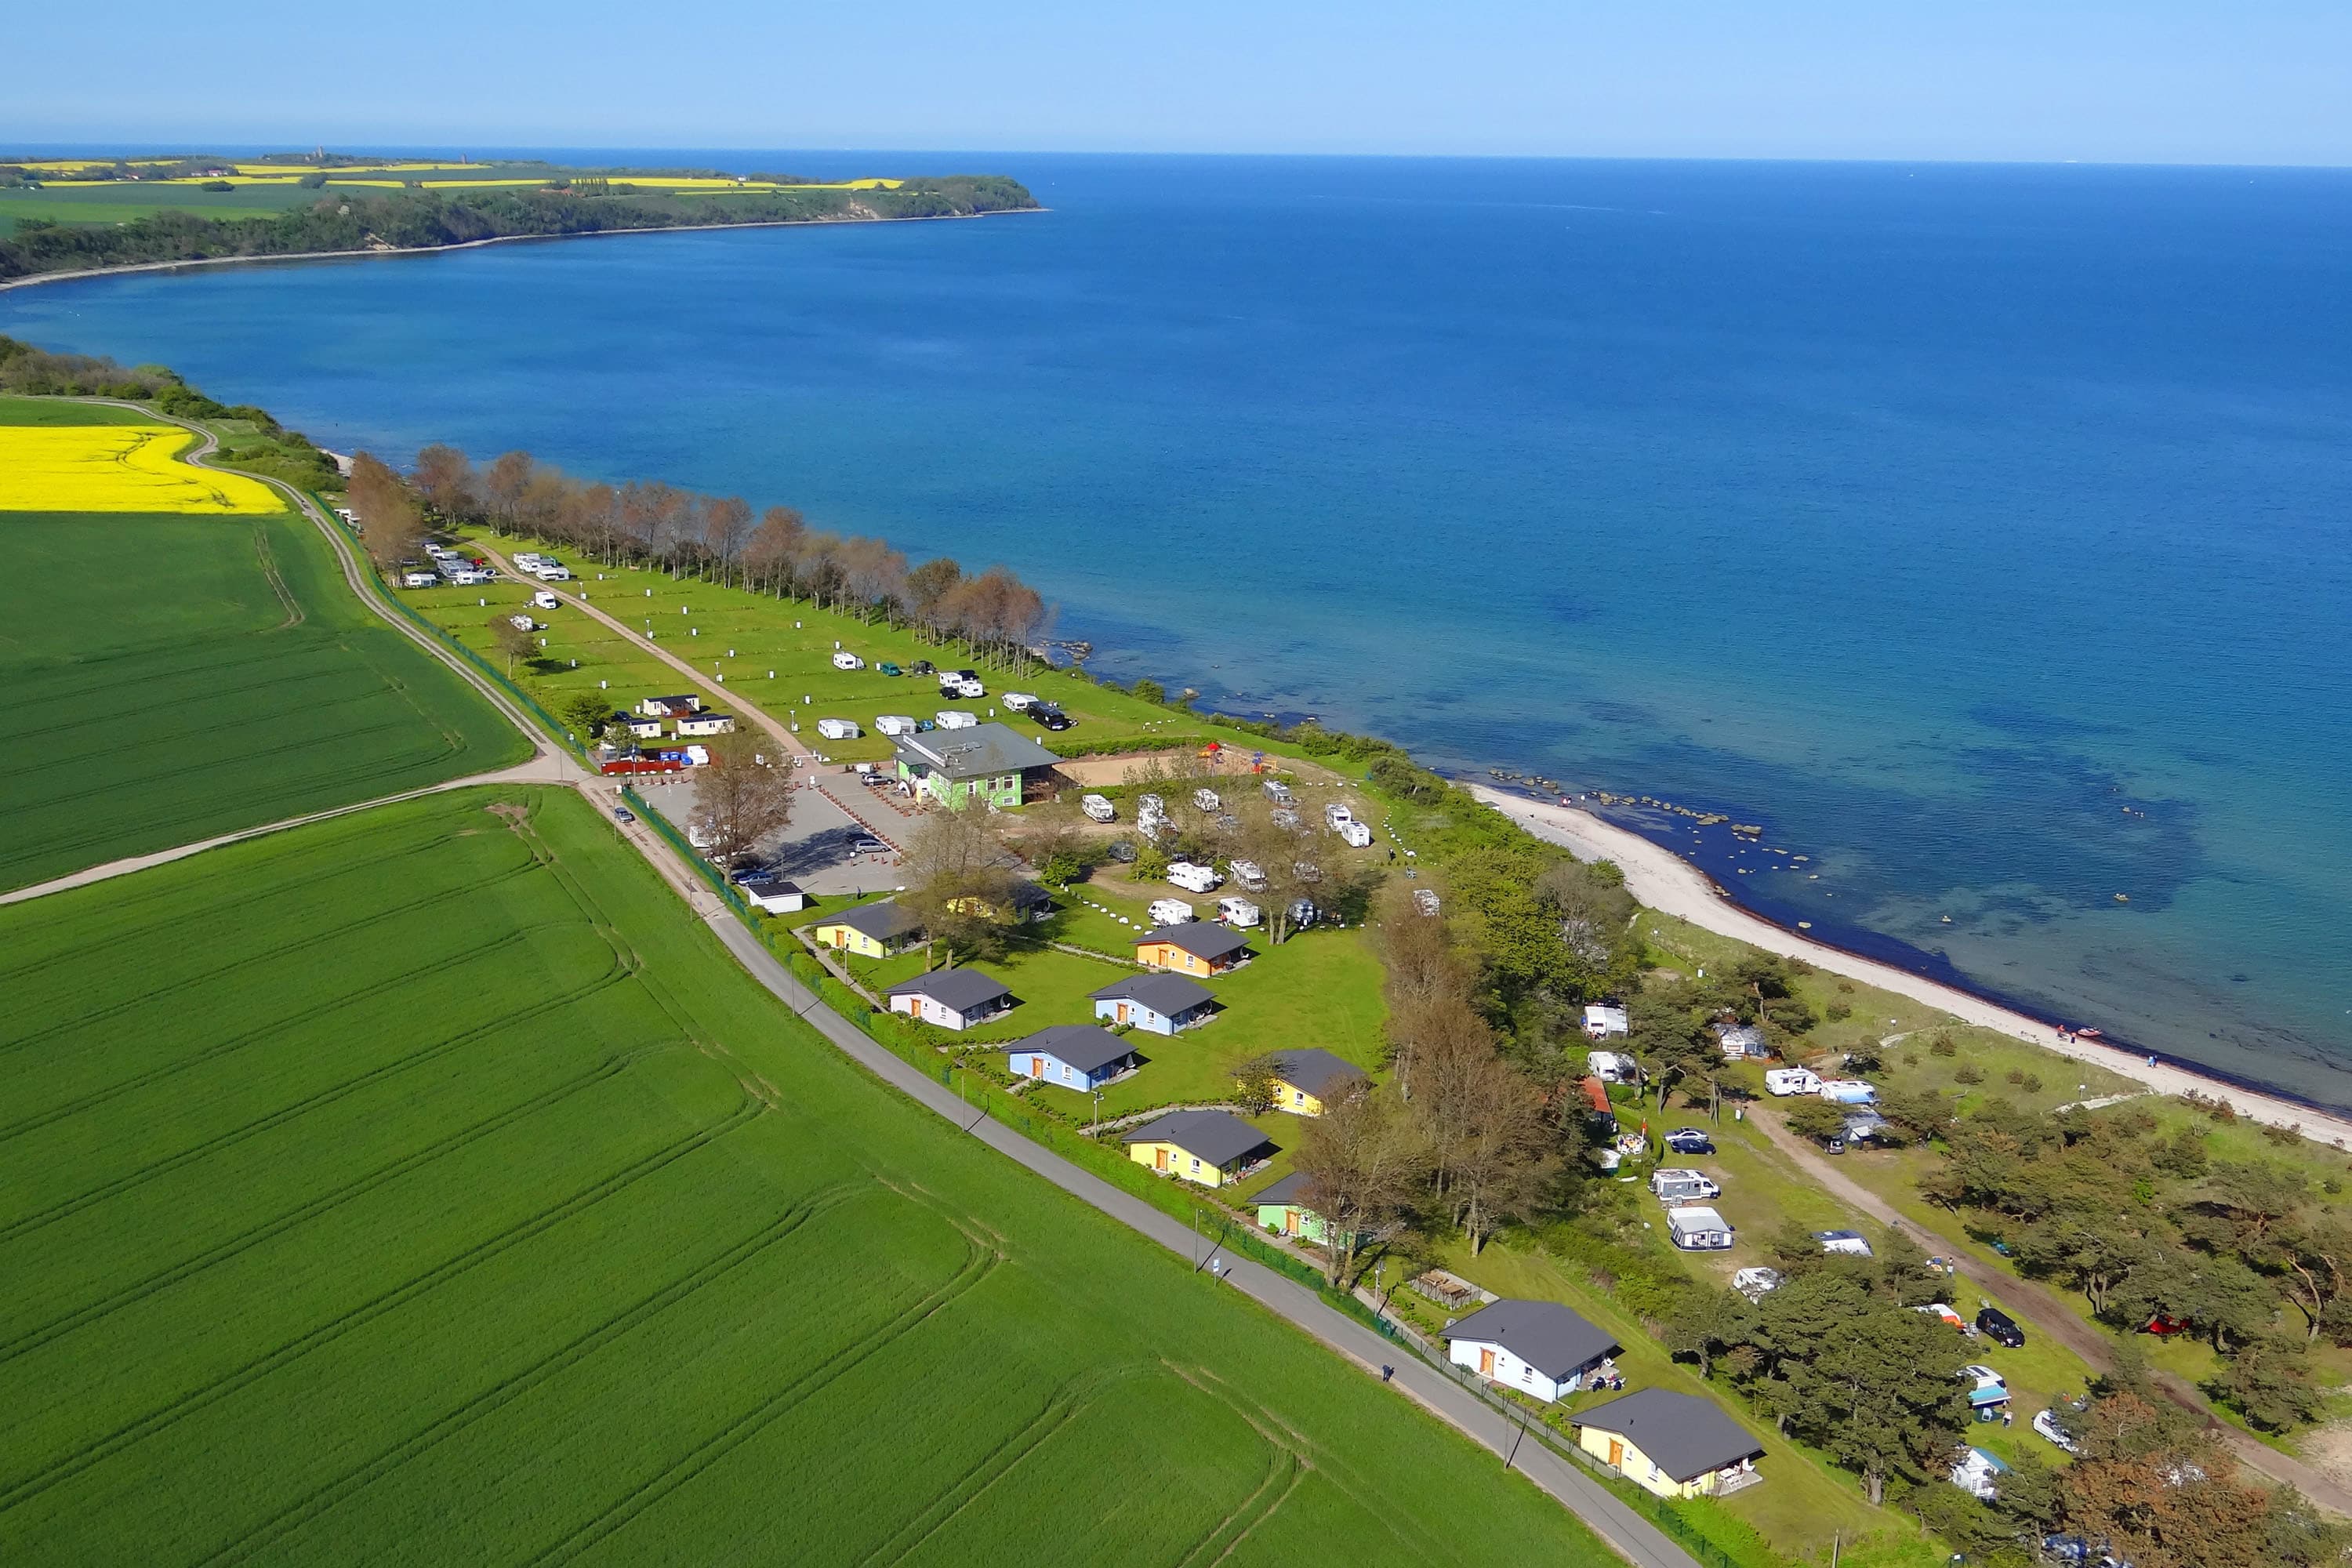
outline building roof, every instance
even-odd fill
[[[919,930],[921,922],[914,914],[893,900],[887,900],[846,911],[824,921],[823,925],[845,925],[877,942],[887,942]]]
[[[1181,975],[1160,972],[1130,976],[1089,993],[1089,1000],[1125,1000],[1136,1003],[1163,1016],[1175,1017],[1213,1000],[1213,992]]]
[[[702,699],[693,694],[677,695],[655,697],[643,700],[648,703],[674,707],[683,706],[690,710],[699,710]]]
[[[897,760],[911,767],[932,770],[955,782],[1054,765],[1060,759],[1037,742],[999,723],[991,722],[956,730],[939,730],[898,737],[896,744]]]
[[[1009,1055],[1046,1054],[1077,1070],[1091,1074],[1132,1056],[1135,1047],[1126,1040],[1096,1025],[1057,1025],[1036,1032],[1007,1047]]]
[[[1201,1110],[1171,1112],[1125,1134],[1122,1142],[1167,1142],[1210,1163],[1222,1166],[1270,1142],[1265,1134],[1248,1122],[1222,1110]]]
[[[1496,1343],[1556,1381],[1619,1350],[1618,1342],[1607,1332],[1563,1305],[1549,1301],[1502,1299],[1454,1323],[1444,1335],[1448,1339]]]
[[[1589,1409],[1575,1416],[1576,1423],[1623,1436],[1673,1479],[1682,1483],[1762,1455],[1762,1445],[1711,1399],[1660,1388],[1644,1388]]]
[[[1370,1081],[1362,1069],[1330,1052],[1318,1048],[1297,1048],[1273,1053],[1280,1079],[1320,1100],[1328,1101]]]
[[[953,967],[932,972],[888,987],[886,995],[922,995],[958,1013],[965,1013],[992,1001],[1010,994],[1009,988],[998,980],[977,970]]]
[[[1249,1202],[1256,1205],[1277,1206],[1302,1206],[1308,1177],[1303,1173],[1294,1171],[1255,1195]]]
[[[732,876],[730,879],[739,887],[773,892],[798,893],[802,891],[798,885],[772,869],[746,870]]]
[[[1137,945],[1162,942],[1176,946],[1197,957],[1212,962],[1247,948],[1247,939],[1241,931],[1205,922],[1185,922],[1181,924],[1157,927],[1135,938]]]

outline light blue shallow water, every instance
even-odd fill
[[[635,237],[419,258],[114,279],[0,295],[0,330],[55,346],[174,363],[216,396],[263,403],[322,441],[404,453],[432,438],[801,504],[824,524],[1021,570],[1061,603],[1063,633],[1096,639],[1100,670],[1193,684],[1236,710],[1308,711],[1393,736],[1450,766],[1503,765],[1731,812],[1807,865],[1651,820],[1761,911],[2170,1053],[2336,1104],[2352,1104],[2352,738],[2346,722],[2352,449],[2352,174],[2284,171],[891,155],[857,164],[1003,167],[1029,180],[1053,213],[963,223]]]

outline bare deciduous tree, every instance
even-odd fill
[[[772,750],[774,745],[746,726],[711,738],[707,743],[709,764],[697,772],[696,823],[707,839],[712,858],[724,862],[735,860],[752,851],[762,838],[788,825],[793,803],[791,767],[780,758],[768,761],[762,747]]]
[[[1325,1222],[1326,1275],[1336,1289],[1351,1289],[1368,1249],[1391,1240],[1403,1230],[1412,1206],[1429,1173],[1427,1148],[1420,1128],[1404,1109],[1382,1090],[1353,1096],[1306,1124],[1294,1166],[1305,1179],[1303,1203]]]
[[[943,949],[950,963],[958,952],[982,957],[1000,952],[1013,920],[1013,861],[1003,841],[1000,817],[974,804],[959,810],[936,805],[924,813],[910,834],[905,864],[908,889],[899,901],[920,921],[930,940]]]

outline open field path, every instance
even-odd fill
[[[1581,859],[1610,858],[1625,872],[1627,889],[1642,904],[1709,931],[1918,1001],[1950,1014],[1963,1022],[2005,1033],[2058,1055],[2085,1061],[2171,1096],[2192,1093],[2226,1099],[2240,1115],[2266,1124],[2297,1128],[2312,1141],[2352,1146],[2352,1118],[2232,1083],[2101,1043],[2060,1037],[2051,1024],[1947,984],[1797,933],[1741,908],[1705,874],[1664,847],[1582,809],[1470,783],[1472,794],[1542,839],[1565,847]]]
[[[1248,1259],[1223,1255],[1223,1279],[1269,1310],[1308,1334],[1371,1376],[1391,1368],[1391,1384],[1443,1421],[1513,1465],[1636,1568],[1699,1568],[1696,1561],[1592,1477],[1541,1443],[1518,1443],[1519,1429],[1504,1415],[1449,1378],[1334,1309],[1287,1277]],[[1197,1266],[1205,1266],[1201,1236],[1174,1219],[995,1121],[876,1043],[803,985],[719,901],[673,848],[641,822],[621,826],[624,836],[703,920],[748,973],[843,1052],[887,1084],[945,1118],[1007,1157]],[[602,809],[612,803],[604,781],[552,744],[502,691],[383,599],[339,527],[306,495],[271,480],[325,534],[341,563],[346,582],[362,603],[466,679],[534,744],[534,758],[513,768],[292,820],[138,859],[142,865],[177,858],[225,843],[438,791],[507,781],[568,784]],[[790,750],[805,755],[808,750],[758,707],[728,692],[730,704],[751,716]],[[666,652],[643,644],[708,692],[724,691]],[[188,458],[196,462],[215,450],[210,434],[192,425],[202,444]],[[575,598],[578,607],[625,636],[628,629]],[[119,875],[139,867],[127,861],[95,869]]]
[[[1818,1147],[1788,1128],[1777,1110],[1762,1106],[1751,1108],[1749,1119],[1816,1184],[1855,1211],[1907,1236],[1929,1254],[1951,1260],[1966,1279],[1983,1268],[1953,1241],[1897,1210],[1894,1205],[1852,1178]],[[2154,1378],[2160,1390],[2175,1403],[2200,1415],[2243,1466],[2274,1482],[2292,1484],[2318,1507],[2352,1519],[2352,1489],[2292,1456],[2270,1447],[2242,1429],[2221,1420],[2200,1391],[2178,1375],[2158,1372]],[[2039,1282],[2004,1272],[1996,1276],[1999,1296],[2033,1328],[2057,1341],[2097,1372],[2113,1370],[2115,1350],[2107,1336],[2071,1309],[2052,1289]]]

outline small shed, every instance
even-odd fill
[[[932,972],[894,985],[884,994],[890,1010],[954,1031],[977,1026],[1009,1010],[1014,1004],[1008,988],[1002,982],[977,970],[953,967]]]

